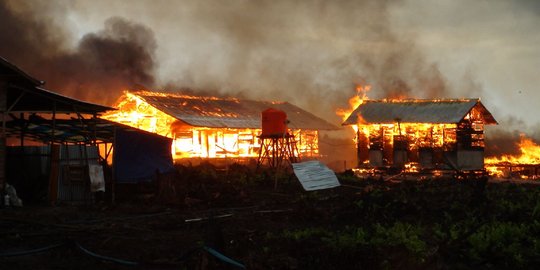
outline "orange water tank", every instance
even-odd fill
[[[287,116],[285,112],[277,109],[270,108],[263,111],[261,115],[262,115],[262,136],[283,136],[287,131]]]

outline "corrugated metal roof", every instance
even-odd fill
[[[481,103],[479,99],[463,99],[457,100],[453,99],[431,100],[416,99],[414,100],[399,100],[395,101],[379,100],[366,100],[353,111],[342,125],[353,125],[358,123],[359,118],[367,123],[394,123],[398,121],[405,123],[459,123],[474,106],[482,112],[485,124],[498,124],[488,110]]]
[[[29,138],[47,143],[52,141],[60,143],[84,143],[88,144],[92,142],[94,138],[99,142],[114,143],[115,130],[121,130],[140,133],[158,137],[164,137],[157,134],[149,132],[115,122],[100,118],[84,119],[57,119],[54,121],[49,119],[45,119],[38,116],[34,116],[27,119],[21,119],[11,120],[6,122],[6,132],[9,137],[17,138],[23,133],[25,138]],[[52,135],[54,129],[54,137]]]
[[[58,113],[101,113],[106,111],[115,110],[114,108],[93,103],[83,101],[65,96],[49,90],[39,87],[29,87],[29,88],[14,86],[9,86],[7,94],[7,101],[9,105],[14,104],[11,110],[13,112],[18,112],[22,111],[27,112],[50,112],[55,111]]]
[[[79,100],[65,96],[41,87],[45,83],[32,77],[13,64],[0,56],[0,79],[7,81],[6,107],[10,108],[10,112],[50,112],[55,111],[58,113],[70,112],[79,113],[99,113],[111,110],[114,110],[114,108]]]
[[[282,110],[287,113],[288,120],[290,121],[289,128],[316,130],[333,130],[339,128],[318,117],[296,106],[286,102],[275,102],[244,100],[229,98],[199,97],[187,96],[173,94],[159,93],[143,91],[131,93],[141,98],[157,109],[178,119],[192,126],[220,128],[261,128],[261,112],[266,109],[271,108]]]
[[[4,58],[0,56],[0,73],[3,78],[11,82],[15,81],[20,82],[24,82],[34,86],[40,86],[44,84],[44,82],[36,79],[23,71],[21,69]]]

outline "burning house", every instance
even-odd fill
[[[404,168],[413,171],[420,169],[451,169],[463,171],[484,170],[484,126],[489,125],[496,125],[497,122],[492,115],[478,99],[442,99],[436,100],[404,99],[402,100],[364,100],[346,119],[342,125],[352,125],[356,132],[357,152],[359,166]]]
[[[273,108],[287,113],[287,125],[296,142],[299,157],[319,157],[318,135],[320,130],[335,130],[337,127],[310,113],[296,106],[286,102],[277,102],[246,100],[227,98],[193,96],[171,93],[143,91],[131,92],[126,91],[116,104],[118,110],[105,114],[103,118],[151,132],[173,139],[172,153],[175,160],[199,158],[253,158],[258,156],[261,145],[259,136],[261,132],[261,113],[268,108]]]

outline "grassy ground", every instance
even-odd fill
[[[33,206],[0,210],[0,253],[29,250],[56,244],[60,246],[39,253],[20,256],[0,257],[1,269],[150,269],[236,269],[233,265],[219,260],[202,247],[211,247],[250,269],[461,269],[535,268],[540,259],[540,186],[534,185],[498,182],[458,181],[451,179],[391,181],[361,180],[347,174],[339,175],[340,182],[346,186],[324,191],[304,192],[293,176],[284,175],[278,176],[278,188],[274,189],[274,177],[267,173],[254,171],[242,166],[232,166],[226,172],[208,165],[193,167],[178,167],[178,174],[173,177],[174,193],[164,193],[152,186],[136,189],[144,195],[118,194],[123,200],[114,205],[102,204],[87,206]],[[114,262],[105,258],[98,259],[83,252],[77,245],[95,253],[120,260]],[[137,267],[125,262],[137,262]]]

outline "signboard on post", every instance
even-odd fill
[[[340,184],[334,172],[326,166],[320,162],[316,160],[299,163],[292,163],[293,169],[295,174],[306,191],[310,191],[333,188],[341,185]]]

